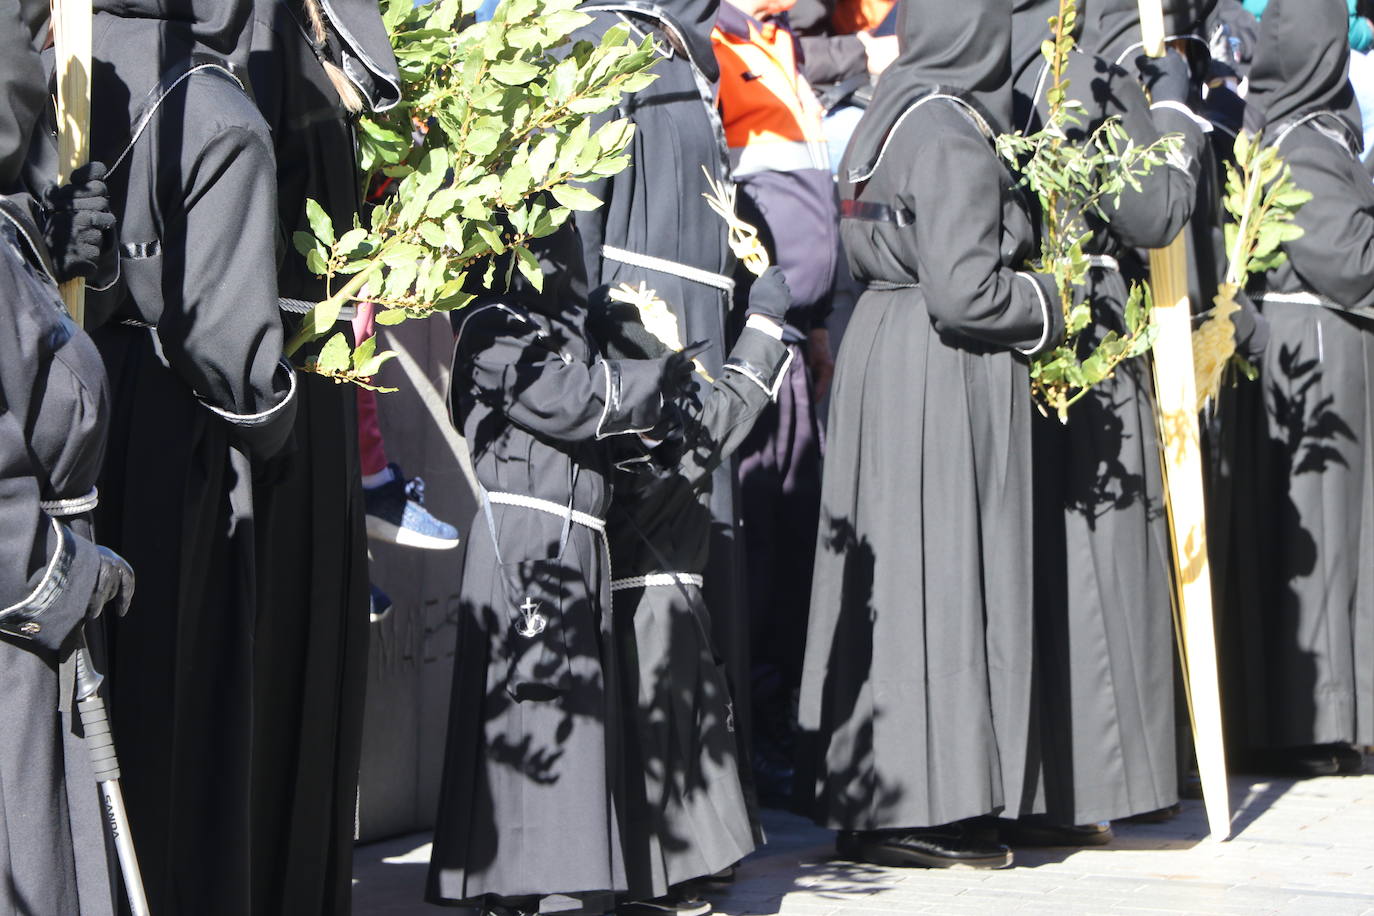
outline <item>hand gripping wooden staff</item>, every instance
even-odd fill
[[[1175,627],[1210,835],[1218,841],[1230,836],[1230,812],[1217,663],[1210,569],[1207,549],[1205,509],[1184,231],[1166,247],[1149,252],[1154,305],[1153,320],[1158,329],[1153,351],[1157,430],[1163,470],[1164,494],[1172,546]],[[1138,0],[1144,52],[1153,57],[1162,57],[1166,49],[1162,0]]]
[[[119,767],[105,706],[99,691],[103,676],[96,670],[83,637],[75,653],[77,707],[101,802],[103,818],[115,847],[133,916],[148,916],[149,911],[121,789]],[[57,74],[57,106],[59,165],[58,184],[66,183],[74,170],[89,160],[89,128],[91,101],[92,21],[92,0],[51,0],[51,18]],[[84,325],[85,281],[79,278],[61,284],[60,292],[74,322]]]

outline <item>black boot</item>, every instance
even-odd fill
[[[986,869],[1006,868],[1012,864],[1012,855],[1006,846],[977,838],[962,822],[931,827],[864,831],[841,831],[837,838],[837,852],[841,858],[882,866],[940,868],[960,867]]]

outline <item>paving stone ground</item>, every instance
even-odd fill
[[[1205,823],[1201,802],[1185,801],[1182,815],[1161,825],[1118,825],[1116,842],[1104,848],[1017,850],[1015,867],[1000,871],[889,869],[832,861],[833,835],[796,816],[776,811],[764,812],[770,843],[745,861],[732,888],[711,896],[717,912],[729,916],[835,916],[922,914],[949,916],[1015,913],[1030,916],[1162,916],[1179,913],[1200,916],[1374,916],[1374,764],[1363,775],[1298,781],[1232,777],[1233,838],[1223,844],[1204,839]],[[355,854],[354,912],[359,916],[403,916],[445,912],[420,901],[429,853],[428,837],[417,835],[359,847]]]

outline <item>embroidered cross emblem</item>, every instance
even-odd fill
[[[516,626],[516,631],[521,637],[532,638],[545,630],[547,623],[546,618],[538,612],[539,604],[532,597],[527,596],[523,604],[518,607],[522,614],[522,619]]]

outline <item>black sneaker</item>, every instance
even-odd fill
[[[895,867],[1001,869],[1012,865],[1012,853],[1006,846],[978,838],[960,822],[933,827],[870,831],[841,831],[837,838],[837,852],[841,858],[880,866]]]
[[[418,477],[406,480],[395,462],[387,466],[392,471],[392,479],[385,484],[364,490],[367,534],[371,538],[423,549],[444,550],[456,547],[461,539],[455,527],[436,518],[424,506],[424,481]]]

